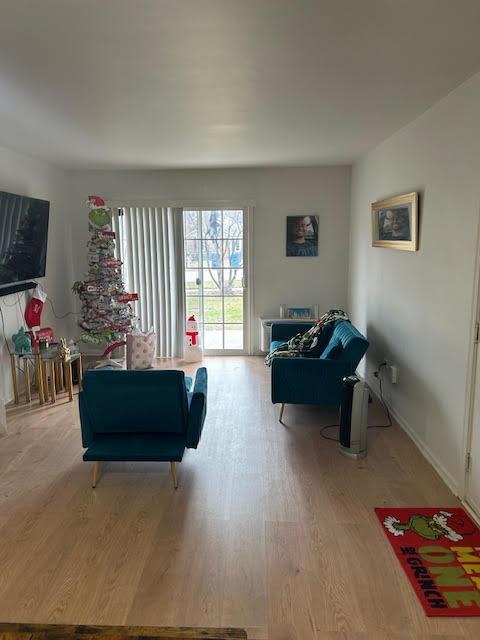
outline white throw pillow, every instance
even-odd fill
[[[137,332],[127,335],[127,369],[148,369],[153,368],[153,362],[155,357],[156,339],[156,334],[152,332],[144,333],[137,331]]]

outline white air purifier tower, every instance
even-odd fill
[[[356,376],[354,375],[345,378],[343,382],[340,412],[340,432],[339,436],[340,446],[340,452],[350,458],[357,459],[365,457],[367,453],[367,422],[369,398],[369,390],[366,384]]]

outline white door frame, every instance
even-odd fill
[[[244,295],[244,346],[243,350],[233,350],[228,349],[216,350],[210,349],[204,350],[206,356],[213,356],[220,355],[224,356],[233,355],[244,356],[253,354],[253,294],[252,279],[253,264],[252,233],[253,205],[219,200],[221,201],[197,202],[189,202],[188,205],[182,204],[183,209],[202,211],[205,210],[242,210],[244,213],[244,264],[243,271],[245,280]]]
[[[246,216],[247,240],[247,249],[246,253],[247,259],[247,265],[246,282],[247,290],[245,298],[246,307],[244,316],[248,318],[248,326],[245,335],[246,342],[245,347],[246,353],[251,356],[254,352],[254,333],[253,328],[254,324],[253,309],[253,228],[253,206],[243,206],[245,218]]]
[[[196,210],[214,210],[243,209],[247,227],[247,250],[244,256],[248,265],[246,276],[246,286],[247,290],[245,297],[244,318],[247,318],[247,327],[245,333],[245,341],[243,355],[252,355],[254,351],[254,333],[253,328],[254,324],[253,309],[253,214],[256,203],[252,200],[218,200],[183,198],[166,198],[165,196],[143,197],[131,197],[119,199],[114,198],[106,200],[106,205],[113,208],[148,206],[157,207],[169,207]],[[224,351],[217,352],[222,355],[240,355],[238,351]]]
[[[478,520],[480,513],[476,513],[468,501],[468,482],[469,478],[468,465],[472,439],[474,410],[476,378],[477,358],[480,357],[477,336],[478,327],[480,327],[480,211],[477,220],[476,249],[474,279],[472,298],[467,367],[465,406],[463,426],[462,449],[463,455],[460,463],[458,496],[464,505]]]

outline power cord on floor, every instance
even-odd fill
[[[325,435],[324,432],[329,429],[334,428],[338,428],[341,426],[337,424],[332,424],[334,425],[327,425],[323,427],[320,431],[320,433],[321,437],[327,440],[333,441],[335,442],[339,442],[339,438],[337,438]]]
[[[385,361],[379,365],[378,370],[374,372],[374,376],[378,379],[379,383],[380,400],[382,405],[385,410],[387,416],[387,420],[388,420],[387,424],[381,425],[371,425],[367,428],[390,428],[392,425],[392,421],[390,412],[388,407],[384,399],[383,395],[383,391],[381,373],[382,369],[388,365]]]

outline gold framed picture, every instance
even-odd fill
[[[415,191],[404,195],[389,198],[373,203],[371,207],[372,217],[372,246],[411,251],[417,251],[418,247],[418,195]]]

